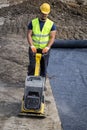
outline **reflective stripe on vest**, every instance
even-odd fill
[[[32,30],[33,32],[32,39],[35,47],[37,48],[41,48],[42,49],[47,46],[49,39],[50,32],[53,24],[54,23],[50,20],[48,18],[44,24],[43,29],[42,27],[42,31],[40,31],[39,19],[38,18],[34,18],[36,19],[32,20],[32,24],[33,28]]]

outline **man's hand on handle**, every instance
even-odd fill
[[[48,52],[50,48],[49,47],[45,47],[42,51],[42,53],[47,53]]]
[[[31,48],[32,52],[34,53],[38,52],[37,51],[36,47],[32,45]]]

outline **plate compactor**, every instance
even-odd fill
[[[27,76],[25,82],[24,96],[23,96],[21,108],[21,113],[18,115],[25,116],[34,116],[45,117],[45,107],[44,94],[45,78],[41,77],[40,74],[40,61],[42,57],[42,54],[38,53],[36,53],[35,56],[36,63],[35,68],[35,72],[34,76],[30,75],[32,76]]]

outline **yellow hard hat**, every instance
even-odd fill
[[[41,12],[45,14],[49,14],[50,12],[50,5],[47,3],[43,3],[40,7]]]

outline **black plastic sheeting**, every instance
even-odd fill
[[[57,40],[57,38],[54,42],[54,45],[53,43],[52,48],[87,48],[87,40],[63,40],[61,39]]]
[[[56,48],[51,50],[51,53],[49,61],[48,72],[49,77],[53,93],[56,103],[61,121],[62,122],[63,130],[87,130],[87,48],[78,49],[76,48],[71,49],[69,48]]]

